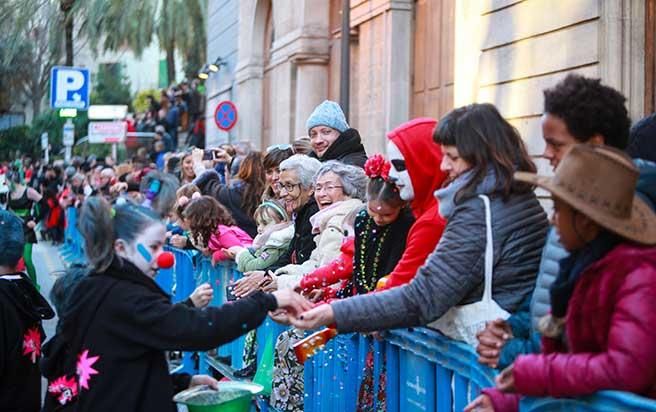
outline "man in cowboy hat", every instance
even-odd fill
[[[464,410],[517,410],[518,394],[539,397],[574,397],[588,395],[600,390],[628,391],[656,399],[656,257],[656,214],[635,192],[639,172],[626,153],[605,146],[576,145],[566,154],[552,178],[518,171],[514,179],[534,184],[550,192],[556,201],[553,222],[564,246],[572,254],[561,262],[558,276],[551,289],[552,312],[540,321],[544,354],[521,355],[498,376],[496,389],[486,391]]]
[[[41,382],[39,363],[42,342],[45,338],[41,324],[41,320],[53,318],[54,313],[44,298],[40,295],[27,275],[18,271],[17,266],[23,252],[24,242],[23,221],[8,210],[0,210],[0,281],[0,362],[0,404],[3,411],[22,411],[35,412],[40,410]]]
[[[545,145],[543,156],[555,169],[569,149],[576,144],[605,145],[624,150],[627,145],[630,122],[625,104],[626,98],[618,91],[602,84],[599,79],[587,78],[577,74],[571,74],[552,88],[544,90],[544,113],[541,119],[542,134]],[[479,343],[477,350],[480,356],[479,361],[489,366],[503,368],[512,363],[518,354],[540,352],[540,337],[536,329],[538,320],[550,310],[549,289],[557,274],[558,262],[568,255],[553,228],[548,235],[542,255],[534,292],[524,303],[517,312],[505,321],[500,319],[489,323],[487,328],[479,334]]]

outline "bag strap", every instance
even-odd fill
[[[493,259],[493,240],[491,218],[491,212],[490,201],[487,195],[478,195],[483,201],[485,208],[486,232],[485,264],[484,268],[485,274],[484,292],[482,300],[487,302],[492,301]]]

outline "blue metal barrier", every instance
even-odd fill
[[[493,386],[496,371],[479,364],[474,350],[466,344],[448,339],[439,333],[425,328],[389,330],[383,341],[373,341],[371,337],[355,334],[339,335],[327,344],[326,348],[306,362],[304,375],[305,395],[305,411],[315,412],[332,411],[348,412],[356,410],[358,394],[366,366],[367,353],[373,346],[373,391],[378,391],[380,379],[384,379],[386,411],[395,412],[420,410],[425,411],[459,411],[480,393],[481,388]],[[220,264],[214,267],[208,258],[197,256],[198,252],[167,247],[175,256],[175,267],[161,271],[156,280],[161,287],[172,295],[173,302],[181,302],[188,298],[197,285],[207,281],[214,288],[214,298],[211,304],[218,306],[226,303],[225,286],[243,276],[231,264]],[[610,412],[641,411],[656,412],[656,401],[625,392],[601,391],[592,396],[570,399],[540,398],[523,398],[520,403],[520,410],[533,412],[570,411],[605,411]],[[229,358],[231,365],[225,365],[206,353],[199,353],[197,362],[192,353],[184,352],[182,366],[177,370],[191,373],[208,373],[210,367],[227,374],[243,366],[242,358],[244,337],[218,348],[218,354]],[[60,250],[63,258],[69,263],[84,261],[83,240],[76,226],[78,211],[74,208],[67,208],[66,215],[65,243]],[[288,328],[267,318],[257,330],[257,357],[259,365],[268,342],[275,342],[280,333]],[[374,409],[379,401],[374,393]],[[259,402],[265,410],[268,405]],[[384,365],[386,372],[381,374]]]
[[[480,388],[493,385],[495,371],[479,364],[475,352],[465,344],[447,339],[437,332],[422,327],[412,330],[395,330],[388,332],[384,341],[372,341],[372,338],[354,334],[340,335],[326,345],[326,349],[322,351],[305,364],[306,411],[352,411],[356,409],[358,393],[366,366],[373,370],[372,394],[375,409],[379,401],[377,397],[380,379],[385,379],[385,402],[388,411],[408,411],[412,410],[433,411],[461,410],[480,393]],[[373,345],[373,364],[366,365],[366,355]],[[386,368],[385,374],[381,374],[383,363]]]
[[[83,239],[77,228],[77,209],[73,207],[68,207],[65,214],[66,218],[66,227],[64,233],[64,243],[59,250],[64,261],[70,264],[75,263],[82,263],[86,260],[84,253],[84,244]]]

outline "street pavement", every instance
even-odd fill
[[[33,253],[33,260],[37,274],[38,282],[41,288],[40,292],[50,303],[49,295],[57,276],[61,274],[64,269],[64,265],[60,258],[58,251],[58,247],[54,246],[49,242],[41,241],[34,246]],[[54,335],[57,322],[56,315],[53,319],[44,321],[43,326],[48,340]]]
[[[64,269],[64,265],[60,258],[58,251],[58,247],[54,246],[49,242],[41,241],[33,247],[33,260],[41,293],[50,303],[49,295],[53,285],[57,277]],[[55,333],[58,318],[55,316],[54,318],[43,322],[43,326],[46,334],[46,341],[50,339]],[[43,401],[47,387],[47,383],[46,379],[42,378],[42,383],[41,392]]]

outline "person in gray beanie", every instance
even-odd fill
[[[317,106],[307,120],[306,125],[311,142],[312,150],[310,156],[316,158],[322,162],[334,160],[362,168],[367,160],[367,156],[358,131],[350,127],[340,106],[334,101],[326,100]]]
[[[17,411],[35,412],[40,410],[41,388],[41,380],[39,362],[41,355],[41,344],[45,339],[45,334],[41,325],[42,320],[51,318],[55,315],[46,300],[42,297],[26,274],[18,271],[17,267],[22,256],[25,241],[22,220],[11,212],[4,210],[0,210],[0,283],[0,323],[2,327],[0,331],[0,403],[3,411]]]

